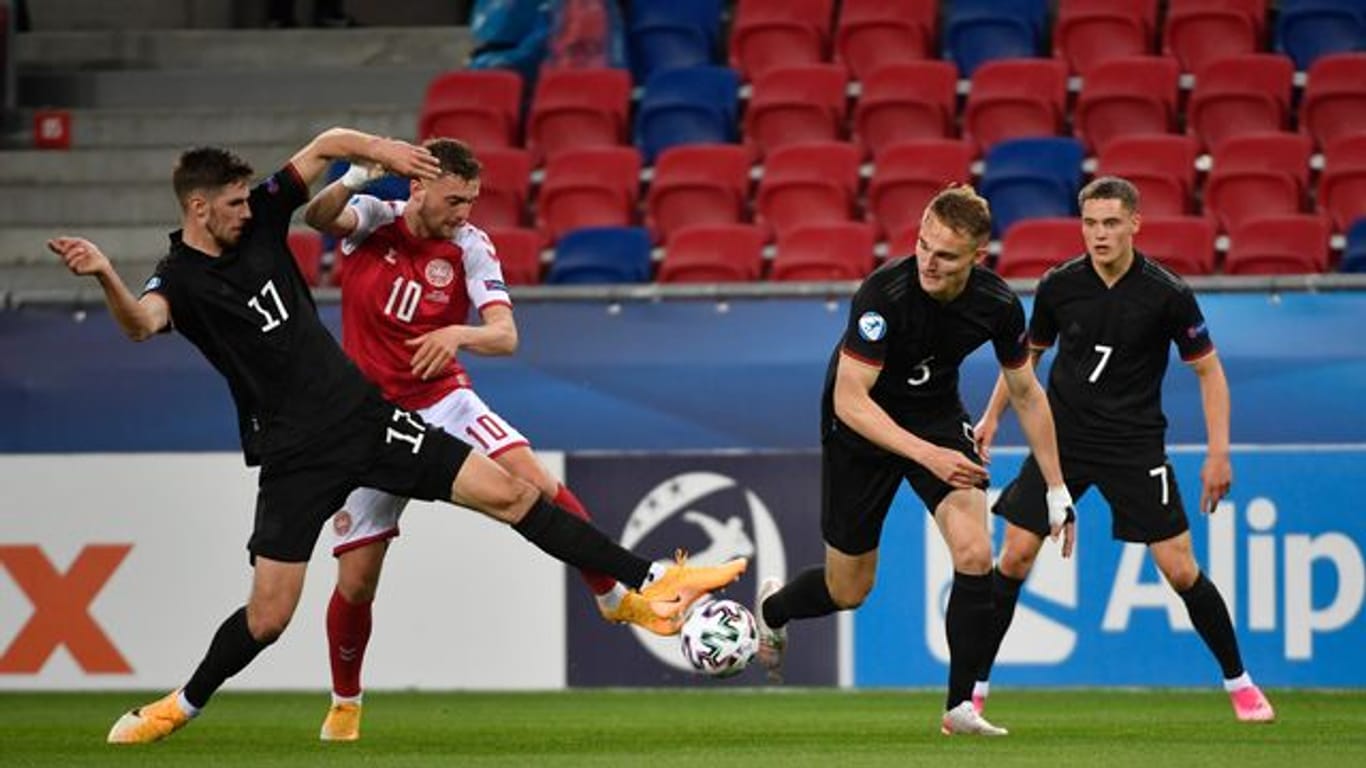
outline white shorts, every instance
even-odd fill
[[[490,409],[472,389],[458,388],[432,405],[417,411],[428,424],[439,427],[470,445],[474,449],[492,458],[514,448],[530,446],[526,438]],[[332,518],[333,556],[369,543],[394,537],[399,534],[398,521],[409,499],[372,488],[358,488],[349,495],[342,508]]]

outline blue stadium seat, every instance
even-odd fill
[[[668,69],[708,65],[714,62],[721,15],[721,0],[633,0],[630,5],[630,15],[628,39],[630,64],[636,83],[645,83],[654,73]]]
[[[948,8],[943,39],[944,58],[953,60],[963,76],[970,77],[981,63],[992,59],[1033,57],[1041,54],[1048,11],[1048,0],[954,0]]]
[[[607,227],[578,229],[565,235],[556,243],[555,255],[545,282],[552,284],[648,283],[651,279],[651,239],[647,229],[641,228],[617,228]]]
[[[978,191],[990,201],[993,223],[993,237],[999,238],[1017,221],[1030,218],[1071,216],[1077,214],[1075,198],[1081,184],[1084,152],[1081,142],[1067,138],[1030,138],[1003,142],[994,146],[985,156],[985,168]]]
[[[1291,56],[1298,71],[1307,71],[1316,59],[1324,55],[1366,50],[1366,5],[1359,0],[1282,0],[1275,35],[1276,50]]]
[[[1366,217],[1358,220],[1349,230],[1346,237],[1346,245],[1340,267],[1340,271],[1345,272],[1366,273]]]
[[[646,164],[652,164],[661,151],[673,146],[695,143],[735,143],[738,137],[738,114],[737,97],[740,76],[733,70],[719,65],[665,70],[652,76],[646,84],[639,105],[635,128],[635,142],[643,154]]]

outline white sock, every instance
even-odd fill
[[[597,603],[604,612],[610,613],[616,611],[620,605],[622,600],[626,593],[625,587],[618,582],[614,584],[612,588],[609,592],[595,596]]]
[[[669,567],[658,562],[654,562],[650,566],[647,576],[641,587],[647,586],[652,583],[663,577]]]
[[[196,717],[200,713],[200,708],[194,706],[188,701],[183,690],[178,692],[177,699],[178,706],[187,717],[192,718]]]
[[[987,698],[989,695],[989,689],[990,685],[989,681],[976,681],[974,684],[972,695],[978,698]]]
[[[355,704],[359,705],[362,703],[363,693],[352,697],[342,696],[334,692],[332,694],[332,705],[347,704]]]
[[[1226,692],[1232,693],[1254,685],[1250,674],[1245,671],[1243,674],[1236,678],[1226,679],[1223,682]]]

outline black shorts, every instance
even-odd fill
[[[266,460],[260,471],[254,530],[247,548],[253,555],[286,562],[307,562],[324,523],[341,507],[349,493],[357,487],[371,487],[407,497],[425,500],[449,500],[454,478],[471,450],[468,445],[438,428],[429,426],[418,416],[377,398],[368,401],[320,439],[286,457]]]
[[[1151,543],[1165,540],[1189,530],[1188,522],[1173,470],[1168,461],[1149,468],[1138,465],[1098,464],[1074,459],[1063,463],[1065,483],[1076,501],[1093,485],[1097,486],[1109,505],[1112,517],[1112,537],[1125,542]],[[1035,458],[1031,454],[1024,463],[1018,476],[1002,492],[993,506],[993,513],[1042,537],[1049,534],[1046,498],[1046,486]]]
[[[822,532],[825,542],[840,552],[854,556],[877,550],[885,519],[902,480],[907,481],[931,514],[954,488],[937,477],[922,465],[884,450],[856,436],[835,432],[824,440],[822,450]],[[933,444],[960,451],[976,463],[981,464],[971,437],[972,428],[966,414],[957,414],[910,429],[916,436]]]

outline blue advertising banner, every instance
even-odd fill
[[[570,455],[566,462],[566,481],[593,514],[594,523],[634,552],[659,561],[671,561],[675,546],[686,548],[693,563],[715,564],[740,556],[750,557],[750,570],[723,595],[752,609],[761,578],[776,577],[785,581],[806,567],[824,561],[819,525],[819,461],[816,453],[758,454]],[[766,676],[757,663],[732,679],[712,680],[693,673],[681,655],[678,637],[660,638],[634,627],[620,627],[603,622],[586,588],[580,586],[577,574],[570,574],[572,584],[566,595],[567,637],[567,681],[571,686],[762,685]],[[785,683],[799,685],[830,685],[837,682],[838,643],[835,617],[803,622],[785,662]]]
[[[1359,483],[1366,456],[1366,446],[1235,448],[1233,492],[1212,517],[1195,513],[1203,452],[1174,451],[1171,458],[1188,510],[1196,559],[1227,600],[1247,668],[1260,684],[1278,686],[1360,686],[1365,684],[1366,621],[1361,616],[1366,579],[1360,542],[1366,541],[1366,518],[1360,514]],[[1191,626],[1183,603],[1164,582],[1142,546],[1111,540],[1109,508],[1094,488],[1079,503],[1079,543],[1072,561],[1058,558],[1056,545],[1047,542],[1022,593],[1017,614],[993,673],[993,683],[1009,685],[1210,685],[1219,681],[1219,667]],[[854,618],[855,680],[858,686],[942,685],[948,672],[942,615],[952,573],[947,552],[918,498],[903,490],[884,530],[878,587]],[[994,492],[1014,477],[1023,455],[996,451],[992,469]],[[1004,524],[992,517],[998,544]]]

